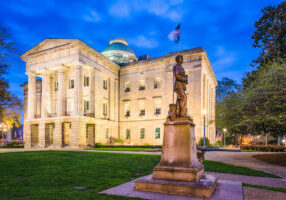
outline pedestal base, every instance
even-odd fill
[[[134,181],[135,186],[135,190],[141,191],[152,192],[181,195],[205,198],[210,198],[215,189],[217,185],[218,178],[216,176],[210,175],[205,175],[197,182],[174,181],[168,180],[162,180],[154,179],[151,175],[149,176],[140,178]]]
[[[163,166],[157,165],[153,170],[153,178],[155,179],[168,180],[181,181],[198,182],[200,179],[204,174],[204,168],[201,164],[199,167],[195,168],[189,168],[177,167],[173,167]]]

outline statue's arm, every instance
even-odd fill
[[[185,82],[186,82],[186,76],[182,74],[180,74],[178,69],[175,68],[174,70],[175,78],[180,81]]]

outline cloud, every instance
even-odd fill
[[[137,14],[146,12],[153,15],[172,20],[173,21],[177,22],[181,21],[182,17],[184,13],[180,6],[184,2],[181,0],[140,0],[127,2],[125,1],[120,0],[111,5],[111,6],[109,10],[109,14],[112,16],[123,18],[128,18],[134,16],[134,14]]]
[[[121,1],[118,1],[111,5],[110,10],[109,8],[109,13],[111,16],[123,18],[128,18],[130,15],[130,4],[129,4],[125,1],[119,0]]]
[[[134,38],[129,40],[129,43],[135,45],[136,47],[143,48],[154,48],[158,46],[158,42],[154,39],[145,37],[144,35],[140,35]]]
[[[238,58],[236,53],[231,51],[226,51],[224,47],[220,46],[218,46],[215,53],[215,61],[213,63],[213,68],[217,71],[223,70],[229,68],[233,66],[233,64],[237,61],[237,57]]]
[[[89,14],[84,16],[84,18],[86,21],[93,22],[99,22],[101,19],[100,15],[94,10],[92,10]]]

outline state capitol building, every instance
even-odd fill
[[[201,48],[188,49],[183,51],[169,53],[160,57],[151,58],[147,56],[137,56],[129,46],[126,40],[122,38],[113,38],[101,53],[97,51],[78,39],[46,39],[25,53],[21,57],[26,63],[26,73],[29,81],[21,86],[24,88],[24,136],[25,148],[57,148],[66,147],[75,148],[92,146],[96,143],[109,144],[119,139],[127,145],[161,145],[163,140],[163,126],[169,110],[169,104],[173,102],[173,69],[176,55],[181,54],[184,58],[183,66],[188,76],[187,95],[188,114],[194,119],[197,143],[203,135],[204,117],[206,121],[206,136],[211,143],[215,143],[215,90],[217,83],[214,73],[205,50]]]

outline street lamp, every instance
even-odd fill
[[[203,113],[204,125],[204,132],[203,145],[204,149],[206,147],[205,140],[205,120],[206,110],[205,109],[201,112]]]
[[[227,129],[225,128],[223,129],[224,135],[224,145],[225,147],[226,140],[225,137],[226,139],[225,135],[227,131]]]

